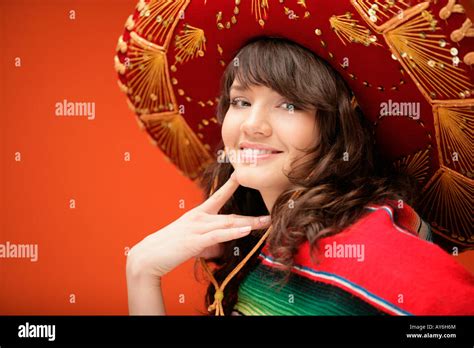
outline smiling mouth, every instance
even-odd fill
[[[248,155],[249,156],[257,156],[262,155],[275,154],[282,153],[282,151],[275,151],[259,149],[245,148],[240,148],[239,150],[244,154]]]
[[[256,149],[245,148],[239,150],[239,157],[242,163],[249,163],[256,164],[256,162],[261,162],[259,161],[265,160],[276,157],[279,154],[284,153],[281,151],[272,151],[268,150]]]

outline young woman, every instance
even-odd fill
[[[224,73],[217,117],[222,125],[223,155],[203,175],[202,184],[208,199],[169,225],[147,237],[131,249],[127,264],[127,275],[130,314],[166,314],[160,288],[161,277],[191,257],[202,257],[216,264],[205,301],[214,314],[312,315],[425,314],[474,314],[474,277],[439,247],[429,242],[429,229],[412,209],[417,193],[411,180],[390,175],[373,151],[369,128],[353,102],[353,96],[339,74],[312,52],[289,40],[278,38],[259,38],[248,43],[239,52]]]

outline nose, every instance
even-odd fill
[[[265,107],[255,104],[250,108],[248,110],[248,114],[246,119],[242,122],[241,127],[241,131],[245,133],[250,136],[260,136],[267,137],[272,134],[272,128],[269,121],[269,116],[268,111]]]

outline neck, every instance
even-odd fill
[[[264,202],[269,213],[270,215],[273,206],[276,200],[279,196],[281,193],[280,191],[268,190],[259,190],[260,193]]]

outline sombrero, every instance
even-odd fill
[[[474,106],[474,25],[468,16],[474,8],[470,1],[374,0],[247,0],[141,0],[126,21],[124,33],[118,40],[115,63],[119,78],[118,83],[137,119],[152,141],[178,167],[182,174],[193,180],[198,178],[202,170],[216,158],[215,154],[220,141],[220,127],[215,116],[219,93],[219,82],[225,68],[245,42],[255,36],[272,36],[288,38],[306,47],[329,62],[345,78],[365,115],[374,125],[374,137],[377,148],[393,165],[395,169],[414,176],[422,189],[417,211],[431,226],[438,243],[446,248],[471,249],[474,245],[472,221],[473,185],[472,145]]]

